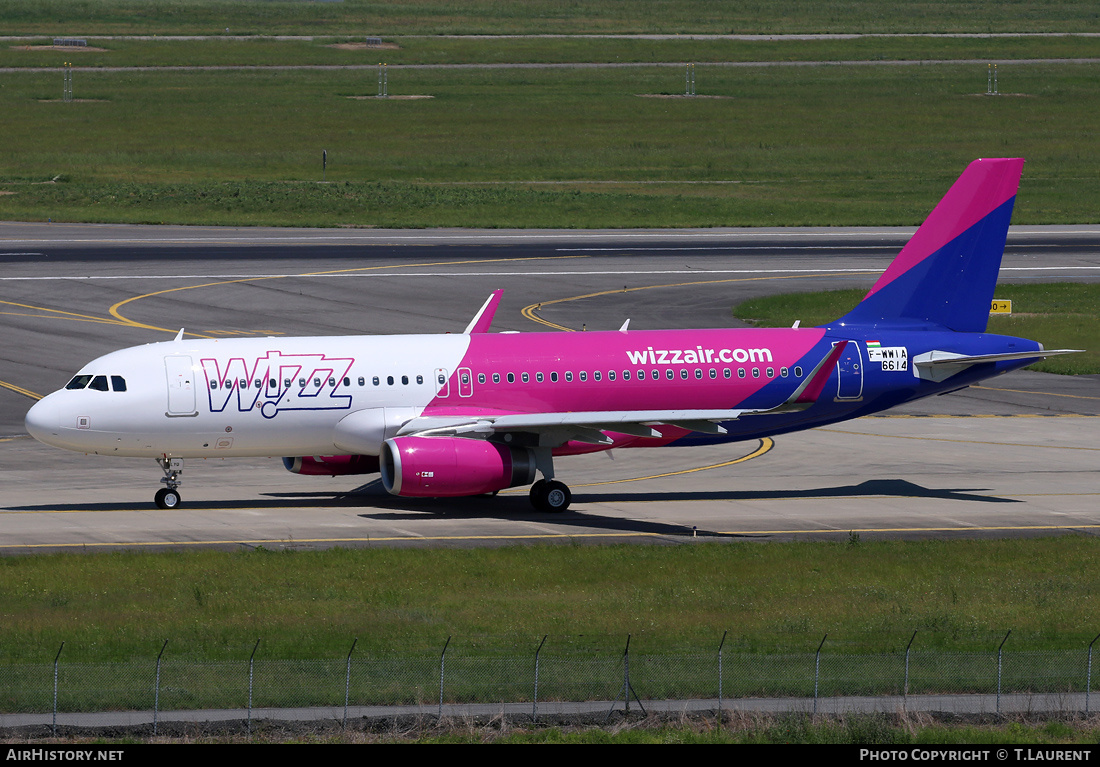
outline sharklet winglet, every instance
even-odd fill
[[[816,402],[835,365],[844,351],[849,341],[844,340],[836,343],[825,356],[814,368],[799,387],[793,392],[786,402],[770,412],[783,412],[804,410]]]
[[[483,333],[488,332],[502,297],[503,289],[498,289],[492,293],[464,331],[464,334]]]

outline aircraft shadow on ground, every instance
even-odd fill
[[[677,536],[697,534],[718,535],[712,531],[696,530],[690,526],[590,514],[583,507],[587,504],[645,502],[729,501],[736,502],[878,497],[909,498],[987,503],[1021,503],[1018,499],[982,495],[983,488],[929,489],[902,479],[867,481],[853,485],[793,490],[642,491],[576,492],[570,510],[562,514],[546,514],[533,509],[525,493],[506,493],[502,495],[448,498],[401,498],[386,494],[377,480],[343,493],[310,492],[294,493],[264,493],[261,499],[187,502],[180,511],[255,510],[259,507],[274,510],[293,508],[307,512],[334,508],[373,509],[359,514],[360,518],[389,522],[422,520],[429,515],[455,520],[508,518],[520,521],[534,520],[546,525],[565,529],[578,528]],[[160,512],[149,502],[103,503],[25,505],[7,508],[0,511],[23,512],[85,511],[89,512],[134,511]]]

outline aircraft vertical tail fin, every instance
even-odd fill
[[[834,324],[872,326],[905,324],[936,325],[960,332],[981,332],[985,330],[1024,160],[1019,158],[978,159],[969,165],[857,307]]]

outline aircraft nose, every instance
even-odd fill
[[[51,396],[47,396],[31,407],[25,418],[25,426],[29,434],[37,440],[46,444],[50,444],[58,437],[59,429],[59,413],[55,403],[51,400]]]

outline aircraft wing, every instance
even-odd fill
[[[741,409],[698,409],[630,410],[466,415],[460,416],[421,416],[406,422],[398,431],[398,436],[461,436],[487,438],[495,434],[521,432],[538,434],[541,442],[562,444],[572,440],[597,444],[612,444],[605,431],[647,438],[657,438],[662,436],[655,426],[670,425],[694,431],[715,434],[728,433],[719,423],[738,419],[743,416],[797,412],[806,409],[816,401],[836,363],[848,342],[842,341],[834,345],[784,403],[769,408]]]

